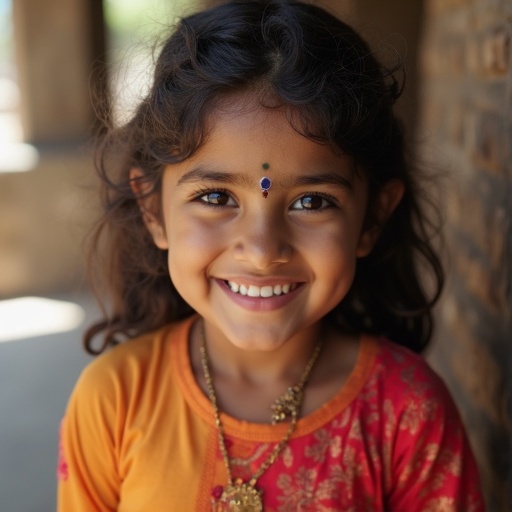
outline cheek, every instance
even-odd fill
[[[188,255],[193,257],[195,253],[207,250],[219,242],[219,229],[207,223],[200,220],[187,218],[182,220],[176,216],[175,225],[168,231],[168,236],[170,248],[179,254],[183,255],[190,251],[193,253]]]
[[[217,231],[206,226],[202,223],[198,221],[192,223],[190,222],[179,224],[168,233],[169,241],[169,268],[173,282],[182,281],[193,278],[194,274],[203,276],[209,265],[214,259],[219,249],[219,242],[222,238]]]
[[[338,288],[348,291],[348,289],[351,285],[355,275],[356,266],[357,260],[352,249],[345,251],[338,246],[337,250],[333,247],[316,265],[318,274],[323,276],[324,280],[330,288],[334,290]]]
[[[355,259],[360,236],[359,226],[355,223],[352,224],[345,220],[339,221],[316,226],[315,229],[310,229],[299,235],[298,239],[302,240],[304,245],[310,253],[317,256],[319,260],[331,260],[335,261]]]
[[[357,258],[358,235],[353,231],[340,226],[336,229],[331,229],[323,232],[322,235],[314,235],[309,238],[307,244],[310,264],[318,277],[322,277],[322,281],[331,292],[337,295],[346,292],[351,285],[355,274]],[[319,228],[320,233],[323,230]]]
[[[170,278],[179,295],[193,308],[198,298],[204,294],[204,280],[200,278],[205,275],[203,262],[201,262],[201,255],[204,254],[200,247],[195,247],[191,245],[185,246],[179,243],[175,244],[169,249],[168,258],[168,266]]]

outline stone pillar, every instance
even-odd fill
[[[32,143],[64,143],[83,139],[90,130],[94,117],[90,96],[90,86],[97,86],[99,78],[98,69],[104,67],[95,61],[104,51],[105,32],[103,24],[101,0],[16,0],[13,4],[13,17],[18,80],[21,92],[21,114],[25,140]]]

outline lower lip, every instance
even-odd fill
[[[294,290],[282,295],[276,295],[267,298],[257,297],[252,297],[233,292],[225,281],[216,279],[215,281],[234,303],[243,308],[252,311],[271,311],[279,309],[285,306],[295,299],[302,289],[302,284],[299,284]]]

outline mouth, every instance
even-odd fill
[[[268,298],[285,295],[295,290],[299,285],[299,283],[294,283],[270,285],[261,286],[240,284],[234,281],[224,281],[231,291],[234,293],[244,296],[259,298]]]

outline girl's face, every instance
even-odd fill
[[[282,111],[265,109],[259,106],[242,109],[228,106],[217,112],[205,143],[189,160],[166,168],[163,175],[161,220],[146,221],[158,248],[167,249],[170,276],[178,292],[205,320],[209,336],[221,336],[237,347],[249,350],[273,350],[313,327],[345,297],[353,281],[357,258],[368,255],[375,241],[375,230],[363,228],[367,206],[367,186],[364,178],[356,174],[351,159],[334,154],[328,147],[317,144],[298,134],[290,125]],[[272,180],[268,196],[264,198],[259,183],[263,176]]]

